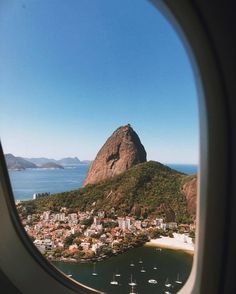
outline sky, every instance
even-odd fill
[[[0,50],[0,103],[1,107],[0,124],[1,141],[5,153],[12,153],[17,156],[61,158],[68,156],[78,156],[81,160],[94,159],[98,151],[115,129],[122,125],[130,124],[138,134],[147,152],[148,159],[168,163],[197,163],[199,144],[198,107],[197,92],[191,65],[183,43],[168,20],[146,0],[104,0],[100,1],[76,0],[53,0],[47,1],[31,0],[27,1],[13,0],[3,0],[0,4],[0,33],[1,37]]]

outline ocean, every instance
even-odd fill
[[[21,171],[9,171],[10,178],[14,196],[16,200],[27,200],[32,199],[34,193],[41,193],[46,192],[55,193],[68,191],[76,189],[82,186],[85,177],[89,168],[89,165],[83,164],[79,166],[62,169],[28,169]],[[197,173],[197,165],[169,164],[168,164],[168,166],[181,172],[188,174],[192,174]]]
[[[56,193],[68,191],[76,189],[82,186],[83,182],[88,170],[89,165],[84,164],[74,167],[67,168],[61,169],[28,169],[20,171],[10,171],[9,173],[14,196],[16,200],[27,200],[32,199],[34,193],[41,193],[45,192]]]

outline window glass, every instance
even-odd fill
[[[0,42],[1,76],[1,89],[0,93],[1,111],[0,124],[1,138],[18,212],[23,226],[33,243],[44,256],[68,276],[86,285],[108,293],[176,293],[185,283],[190,273],[193,261],[195,236],[198,154],[198,119],[197,96],[191,65],[181,41],[167,20],[148,1],[107,1],[13,1],[4,3],[1,10],[0,33],[4,42]]]

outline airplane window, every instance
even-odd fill
[[[0,45],[1,71],[1,86],[0,101],[2,111],[0,121],[1,139],[16,205],[21,223],[34,245],[45,258],[68,277],[82,284],[107,293],[177,293],[187,281],[192,268],[195,247],[199,140],[198,96],[190,62],[182,43],[169,22],[149,2],[137,0],[134,7],[132,0],[94,2],[74,1],[43,2],[35,1],[5,3],[0,28],[0,33],[4,41]]]

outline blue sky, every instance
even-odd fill
[[[77,156],[81,159],[93,159],[104,142],[117,127],[130,123],[138,134],[148,154],[148,159],[157,160],[164,163],[198,163],[198,117],[197,94],[192,69],[183,44],[170,24],[150,3],[144,0],[95,1],[81,0],[60,1],[56,0],[46,1],[1,1],[0,18],[0,33],[2,42],[0,44],[0,95],[1,111],[0,124],[1,138],[4,150],[19,156],[36,157],[42,156],[58,158],[69,156]]]

